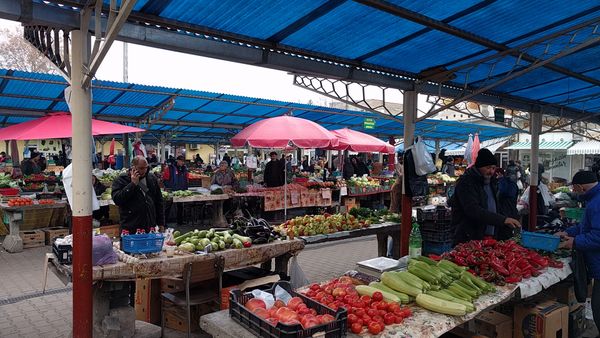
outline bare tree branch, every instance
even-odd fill
[[[56,74],[57,72],[53,64],[40,52],[26,41],[23,37],[23,31],[21,27],[17,27],[13,29],[5,28],[0,29],[0,49],[3,53],[0,53],[0,67],[5,68],[31,72],[48,73]]]

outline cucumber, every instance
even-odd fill
[[[395,295],[400,299],[403,304],[407,304],[410,300],[408,295],[397,291],[391,288],[380,282],[370,282],[369,286],[389,293]]]

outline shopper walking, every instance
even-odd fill
[[[587,276],[594,279],[592,297],[592,310],[594,319],[596,326],[600,328],[600,187],[596,173],[589,171],[582,171],[575,174],[572,181],[572,190],[578,197],[578,198],[586,203],[585,212],[582,222],[574,226],[567,228],[565,232],[560,232],[555,234],[566,239],[560,246],[566,248],[572,248],[583,254],[587,270]]]
[[[284,174],[285,166],[285,159],[282,155],[281,159],[276,158],[278,157],[276,152],[270,152],[270,161],[266,164],[264,172],[264,182],[266,187],[276,187],[283,186],[285,181],[285,172]]]
[[[507,217],[499,213],[497,195],[497,181],[494,176],[497,164],[496,157],[486,148],[479,150],[475,164],[462,175],[457,182],[454,193],[449,203],[452,208],[452,223],[456,227],[455,244],[473,240],[479,240],[487,236],[496,237],[503,227],[515,228],[520,226],[520,222],[513,218]]]

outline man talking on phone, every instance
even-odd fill
[[[158,180],[153,174],[148,175],[149,168],[147,160],[142,156],[135,156],[132,161],[130,170],[116,178],[112,185],[112,198],[115,204],[119,207],[121,231],[126,230],[131,234],[135,234],[138,230],[143,230],[148,234],[152,228],[159,226],[164,226],[164,219],[163,200]]]

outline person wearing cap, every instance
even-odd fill
[[[182,155],[178,155],[176,159],[175,163],[169,165],[165,171],[163,175],[163,181],[165,186],[173,191],[188,190],[188,177],[189,173],[187,168],[185,164],[185,157]]]
[[[266,164],[264,172],[264,182],[266,187],[276,187],[283,186],[285,182],[285,157],[280,158],[279,160],[276,152],[270,152],[270,161]]]
[[[448,202],[452,209],[452,223],[456,228],[454,243],[456,244],[473,240],[480,240],[488,236],[495,238],[501,233],[505,232],[504,226],[510,230],[520,226],[520,221],[500,214],[498,210],[497,187],[497,181],[495,177],[497,162],[495,156],[486,148],[479,150],[475,164],[462,175],[457,182],[454,194]]]
[[[571,185],[573,193],[577,195],[579,200],[585,202],[585,212],[581,222],[568,228],[563,232],[556,233],[555,235],[567,240],[562,241],[560,245],[561,248],[575,249],[583,254],[587,270],[588,277],[594,279],[591,303],[594,320],[597,327],[600,327],[600,280],[597,284],[595,279],[600,279],[600,186],[596,173],[589,171],[580,171],[574,175]]]

